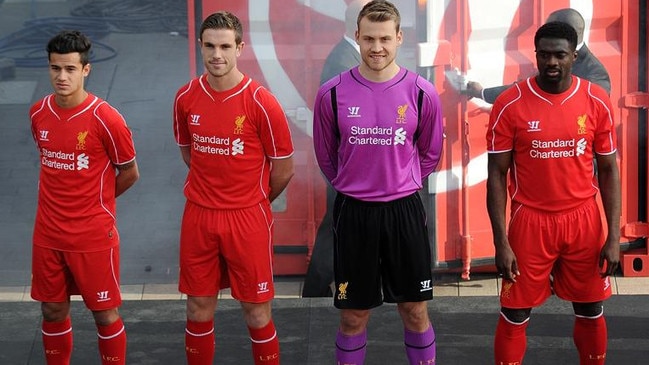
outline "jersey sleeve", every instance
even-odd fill
[[[274,159],[280,159],[292,156],[294,151],[290,129],[288,121],[283,109],[277,100],[267,89],[260,87],[257,91],[255,99],[260,107],[259,124],[259,136],[265,152],[268,157]]]
[[[108,155],[111,161],[114,165],[122,165],[130,162],[135,159],[135,150],[131,131],[127,125],[122,115],[114,108],[104,101],[95,112],[105,133],[103,135],[102,140]]]
[[[191,142],[189,131],[187,124],[187,115],[185,105],[186,99],[192,84],[195,81],[193,81],[179,89],[174,100],[173,107],[173,131],[175,140],[178,146],[189,146]]]
[[[337,175],[338,164],[337,153],[340,144],[337,123],[332,105],[332,90],[336,86],[331,83],[338,79],[333,79],[321,86],[316,96],[314,107],[313,130],[313,140],[316,159],[321,170],[330,183]]]
[[[39,113],[44,109],[46,104],[45,102],[46,98],[43,98],[36,103],[31,106],[29,112],[31,123],[31,131],[33,140],[38,147],[38,138],[37,133],[38,133],[35,116]]]
[[[426,82],[421,85],[424,94],[420,119],[416,133],[417,137],[416,147],[419,153],[421,174],[422,180],[434,171],[438,164],[441,158],[443,143],[443,127],[441,102],[438,94],[432,84]]]
[[[603,155],[611,154],[617,151],[617,140],[615,128],[615,124],[610,99],[606,93],[606,91],[597,85],[591,83],[589,86],[589,92],[593,98],[596,111],[597,118],[594,142],[594,149],[595,153]]]
[[[513,147],[515,131],[515,123],[513,123],[514,118],[510,115],[513,111],[508,107],[521,96],[520,87],[515,85],[500,96],[495,102],[490,113],[489,122],[486,134],[487,148],[487,152],[492,153],[498,153],[511,151]]]

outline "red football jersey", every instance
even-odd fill
[[[201,206],[214,209],[232,209],[250,207],[268,198],[269,191],[270,163],[272,159],[288,158],[294,153],[288,121],[278,101],[269,91],[247,76],[235,87],[227,91],[219,92],[211,88],[207,80],[207,76],[203,75],[180,88],[176,96],[173,111],[173,124],[176,141],[179,146],[188,146],[192,149],[190,167],[185,186],[185,195],[187,199]]]
[[[119,112],[97,96],[90,94],[80,106],[67,109],[59,107],[54,100],[54,95],[49,95],[33,105],[30,110],[33,137],[40,152],[40,172],[38,202],[33,241],[37,245],[65,251],[89,252],[107,249],[119,242],[115,224],[115,188],[116,166],[135,160],[135,153],[131,132]]]
[[[550,94],[541,90],[533,77],[516,84],[505,92],[496,101],[491,112],[487,136],[487,149],[489,153],[512,151],[513,164],[510,170],[509,191],[512,201],[541,210],[556,211],[574,208],[595,195],[598,190],[593,161],[595,154],[605,155],[616,153],[616,135],[610,99],[602,88],[586,80],[573,76],[571,88],[561,94]]]

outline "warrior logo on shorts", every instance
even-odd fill
[[[234,124],[235,122],[234,134],[242,134],[243,132],[243,125],[246,118],[246,116],[245,115],[241,115],[236,118]]]
[[[88,131],[82,131],[84,132],[79,132],[77,136],[77,142],[76,149],[79,150],[85,150],[86,148],[86,138],[88,134]]]
[[[338,286],[338,293],[339,291],[337,298],[339,300],[345,300],[347,299],[346,292],[348,284],[348,282],[343,282],[345,283],[340,283]]]
[[[103,302],[107,301],[111,299],[109,296],[109,291],[101,291],[97,292],[97,302]]]
[[[404,124],[406,123],[406,119],[405,115],[408,108],[408,104],[403,104],[405,105],[400,105],[397,110],[398,116],[396,119],[396,123],[399,124]]]
[[[265,293],[269,291],[268,286],[268,282],[261,282],[256,285],[258,285],[258,289],[257,293],[259,294],[261,293]]]
[[[432,290],[431,281],[432,280],[422,280],[424,281],[420,281],[420,283],[421,287],[420,292],[428,291]]]

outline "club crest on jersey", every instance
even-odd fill
[[[347,299],[346,292],[348,286],[348,282],[343,282],[345,283],[340,283],[338,286],[338,292],[337,299],[340,300],[345,300]]]
[[[85,150],[86,148],[86,138],[88,134],[88,131],[82,131],[84,132],[79,132],[77,135],[77,142],[76,149],[79,150]]]
[[[243,134],[243,125],[246,118],[245,114],[240,116],[236,117],[235,121],[233,122],[235,123],[234,134]]]
[[[398,117],[397,115],[396,122],[398,124],[405,124],[406,122],[406,112],[408,108],[408,104],[406,104],[398,106],[397,111]]]
[[[193,125],[197,126],[200,125],[199,118],[200,120],[200,115],[195,114],[191,114],[190,117],[191,119],[190,124]]]
[[[587,116],[585,113],[584,115],[578,116],[577,121],[578,128],[577,133],[581,135],[586,134],[587,134],[586,126]]]

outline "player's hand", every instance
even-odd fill
[[[600,252],[599,265],[600,270],[600,274],[602,277],[609,276],[613,275],[616,271],[619,265],[620,256],[619,243],[615,240],[607,239],[606,243],[605,243]]]
[[[513,281],[511,282],[516,282],[516,277],[520,275],[518,268],[516,257],[511,248],[508,242],[496,247],[495,261],[499,273],[503,279]]]
[[[475,97],[476,98],[482,98],[482,92],[483,88],[481,84],[477,82],[473,81],[468,81],[466,85],[466,88],[465,93],[471,98]]]

